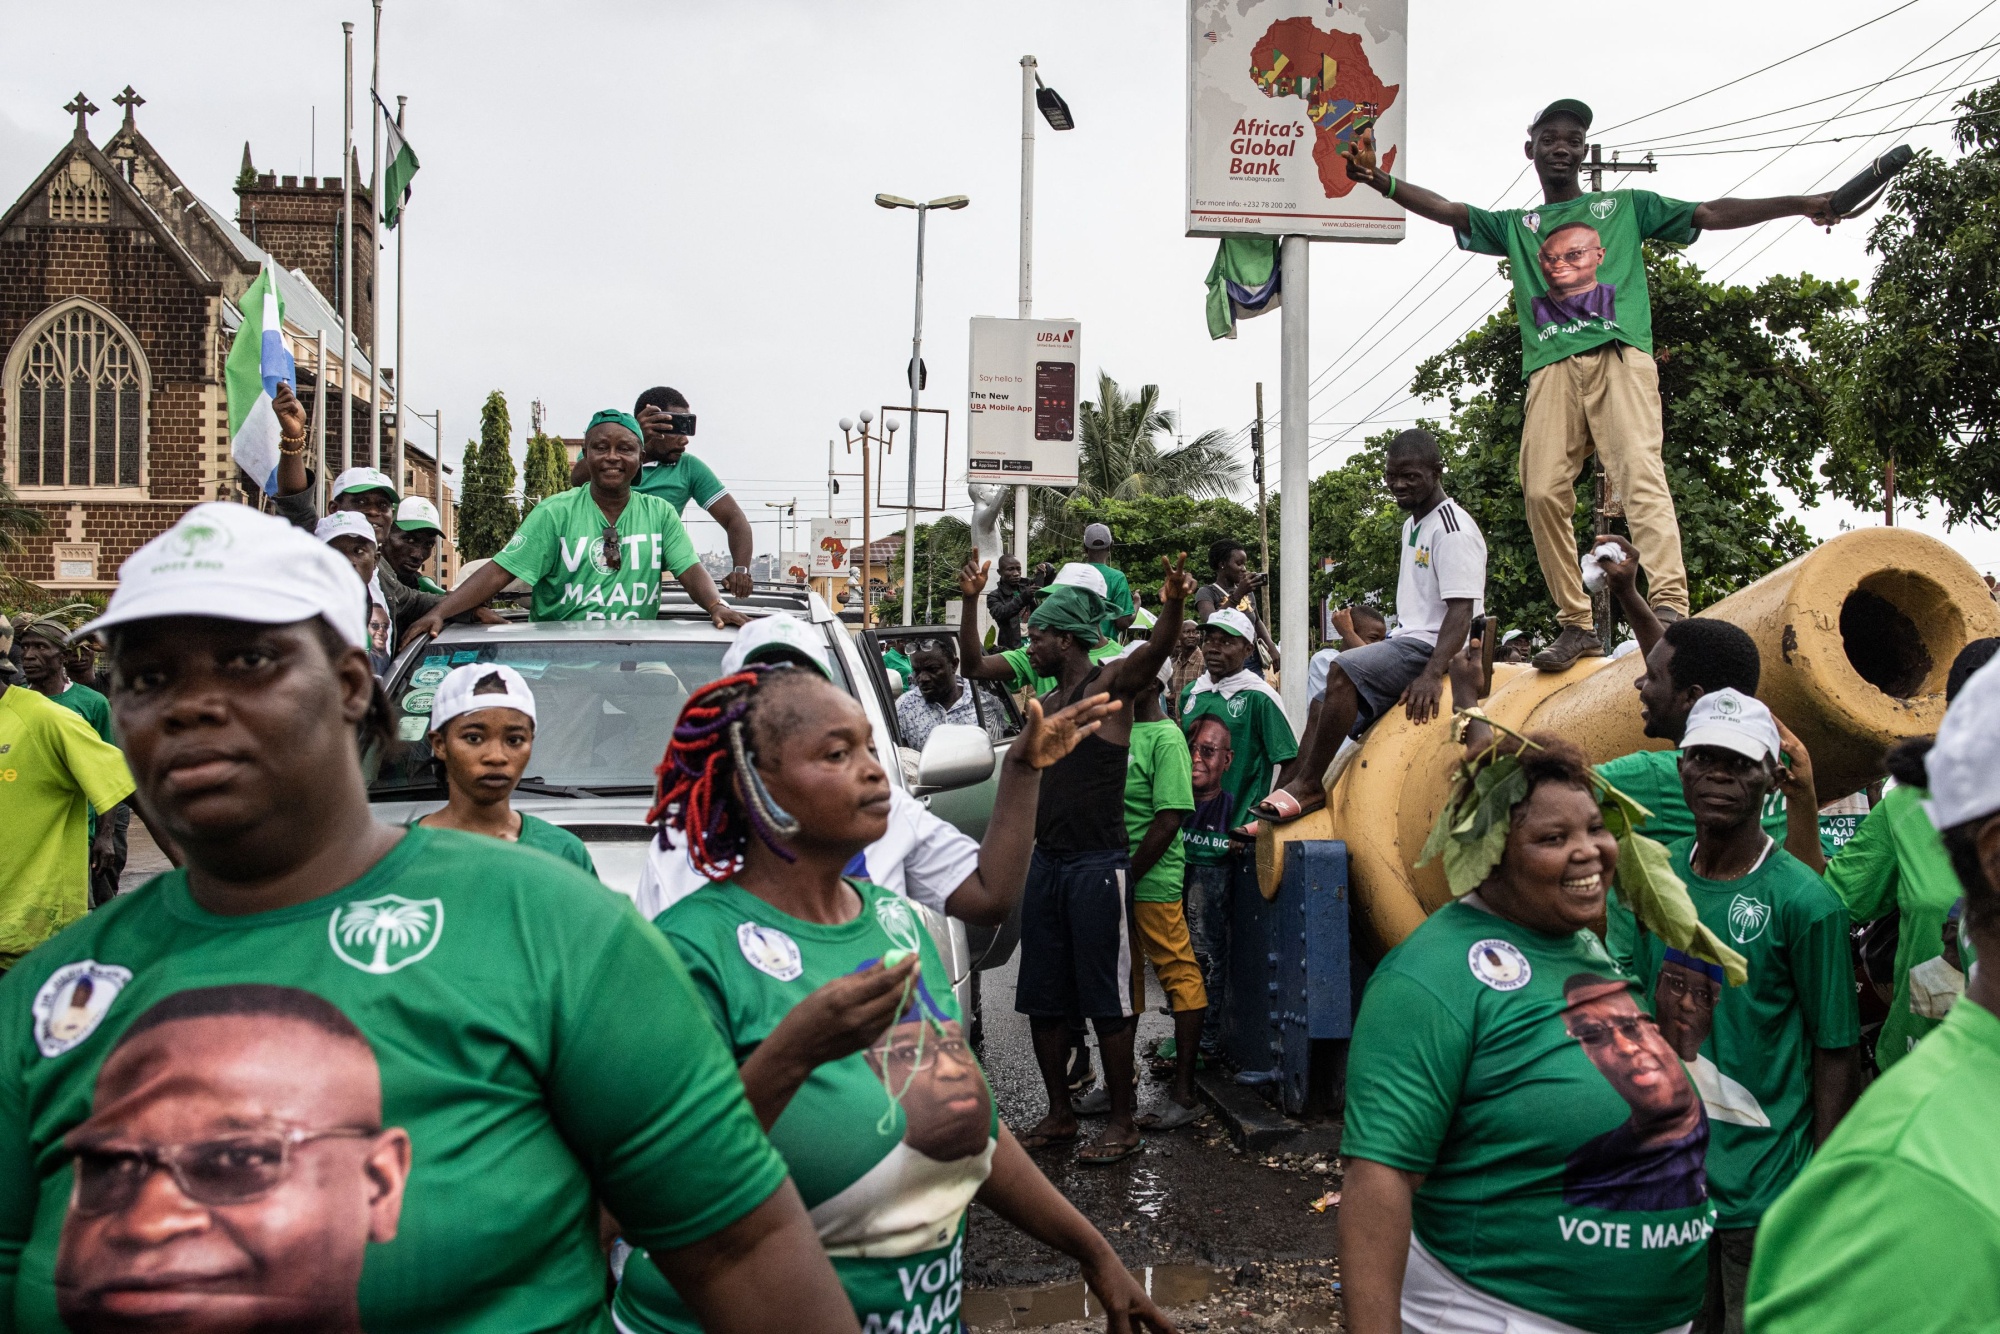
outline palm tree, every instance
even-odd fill
[[[46,519],[40,512],[19,502],[15,493],[4,479],[0,479],[0,556],[14,555],[24,551],[23,537],[46,530]],[[28,594],[33,586],[13,574],[0,569],[0,589],[16,597]]]
[[[1183,445],[1162,449],[1158,438],[1174,434],[1175,414],[1159,406],[1159,386],[1146,384],[1130,397],[1108,373],[1100,371],[1096,401],[1079,403],[1078,484],[1069,492],[1037,487],[1031,495],[1036,528],[1067,529],[1067,505],[1071,499],[1101,500],[1177,496],[1202,499],[1227,497],[1245,478],[1245,465],[1228,452],[1225,432],[1212,430]]]

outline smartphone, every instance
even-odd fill
[[[654,410],[658,412],[664,412],[666,419],[664,426],[666,434],[690,437],[696,435],[696,415],[690,412],[669,412],[659,409]]]

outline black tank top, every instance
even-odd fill
[[[1109,743],[1094,733],[1043,774],[1038,805],[1035,840],[1037,848],[1055,857],[1107,850],[1128,851],[1129,845],[1124,825],[1124,797],[1129,747]],[[1088,695],[1103,668],[1100,663],[1065,697],[1060,687],[1042,698],[1045,714],[1054,712]]]

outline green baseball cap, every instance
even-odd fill
[[[1552,118],[1559,116],[1567,116],[1578,120],[1587,132],[1592,122],[1593,113],[1590,107],[1579,100],[1564,98],[1549,103],[1531,122],[1528,128],[1531,133]]]

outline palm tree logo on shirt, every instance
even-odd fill
[[[1733,898],[1729,908],[1728,919],[1731,936],[1737,944],[1746,944],[1754,940],[1762,934],[1770,919],[1771,909],[1769,905],[1739,894]]]
[[[443,909],[441,899],[414,900],[393,894],[350,903],[336,909],[329,920],[329,942],[338,957],[363,972],[380,975],[395,972],[427,956],[436,945],[442,929]]]

